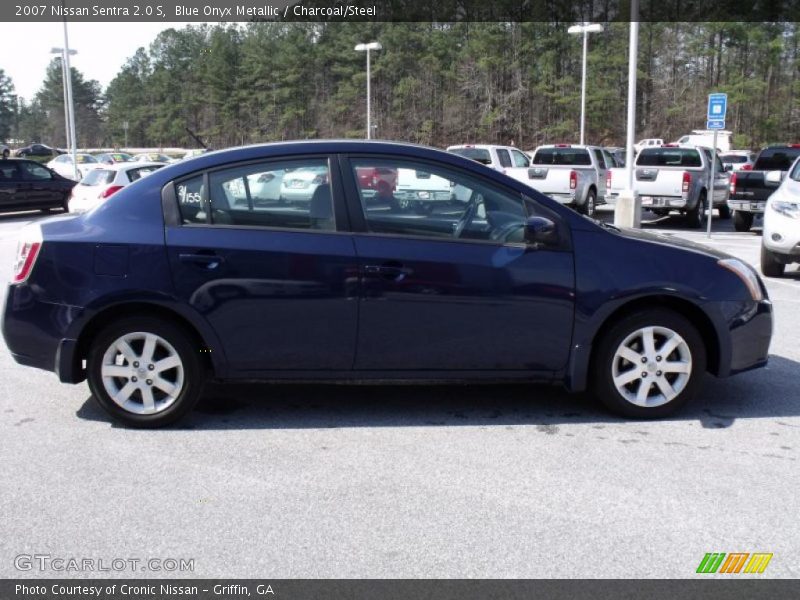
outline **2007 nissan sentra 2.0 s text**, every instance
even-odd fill
[[[317,141],[261,145],[214,152],[164,168],[136,182],[85,215],[51,218],[24,229],[4,310],[3,335],[16,361],[55,372],[63,383],[88,382],[94,397],[114,418],[133,426],[160,426],[175,421],[193,408],[207,380],[428,381],[518,380],[560,382],[573,392],[589,389],[612,411],[628,417],[664,417],[687,403],[707,370],[720,378],[767,364],[773,314],[764,285],[749,264],[707,248],[634,230],[619,230],[583,217],[520,182],[467,159],[430,148],[385,142]],[[386,181],[414,181],[413,195],[367,181],[360,173],[388,173]],[[291,200],[281,196],[284,188],[294,191]]]

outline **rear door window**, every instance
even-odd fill
[[[693,148],[674,148],[659,147],[655,148],[644,148],[636,159],[636,166],[669,167],[702,167],[702,162],[699,152]]]
[[[512,165],[511,159],[507,150],[503,149],[498,149],[496,150],[500,164],[503,168],[511,167]]]
[[[556,147],[554,148],[541,148],[535,152],[533,160],[533,164],[540,165],[564,165],[591,166],[591,159],[587,150],[567,147]]]
[[[754,166],[754,170],[761,170],[766,171],[773,170],[788,171],[794,161],[800,154],[800,147],[796,148],[792,147],[782,147],[780,148],[768,148],[762,151],[759,155]]]
[[[116,171],[105,169],[93,169],[85,176],[81,182],[82,185],[87,186],[97,186],[111,183],[114,179]]]

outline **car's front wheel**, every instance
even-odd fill
[[[97,335],[88,352],[88,382],[94,398],[112,417],[128,425],[139,427],[160,427],[174,422],[192,410],[201,395],[204,379],[204,372],[199,348],[182,328],[161,319],[146,317],[129,317],[112,324]]]
[[[594,356],[592,374],[594,392],[610,410],[625,417],[642,418],[658,418],[670,415],[686,404],[696,392],[706,368],[706,351],[701,337],[694,325],[678,313],[665,309],[650,309],[634,313],[616,322],[600,340]]]
[[[781,261],[776,253],[770,251],[762,244],[761,249],[760,262],[761,270],[764,276],[771,277],[781,277],[784,275],[786,264]]]
[[[596,203],[596,192],[591,188],[588,193],[585,201],[579,212],[590,217],[593,217],[595,213]]]
[[[10,152],[8,149],[4,149],[6,150],[3,150],[2,157],[4,160],[9,158],[10,154]]]

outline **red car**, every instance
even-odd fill
[[[375,190],[381,196],[391,195],[395,191],[397,184],[398,174],[396,169],[384,167],[360,167],[356,169],[358,179],[359,187],[365,190]]]

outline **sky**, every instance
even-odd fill
[[[104,89],[116,75],[126,60],[140,47],[148,48],[159,32],[170,27],[184,28],[188,23],[170,22],[106,23],[92,22],[70,22],[68,26],[69,46],[79,53],[71,58],[71,66],[81,71],[86,80],[96,79]],[[42,85],[47,65],[54,56],[50,54],[51,48],[64,46],[63,22],[15,23],[2,22],[0,26],[0,37],[3,49],[0,53],[0,67],[12,79],[16,93],[27,101],[31,100]]]

